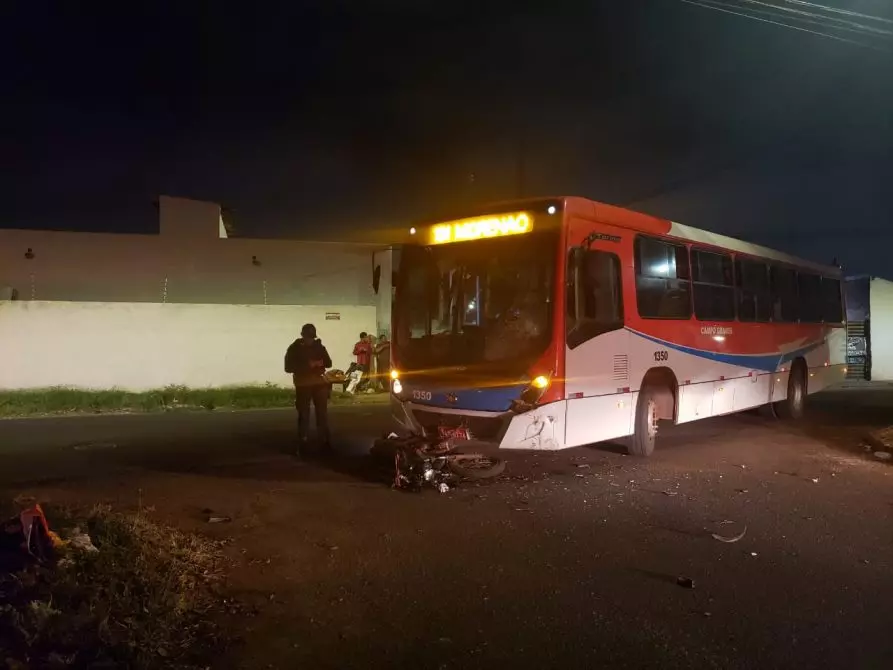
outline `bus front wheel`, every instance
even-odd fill
[[[656,392],[650,387],[643,387],[639,394],[636,409],[634,429],[628,448],[630,455],[641,457],[648,457],[653,453],[658,433],[658,400]]]

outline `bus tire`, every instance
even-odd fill
[[[470,466],[465,466],[456,461],[448,461],[447,464],[451,472],[461,478],[471,480],[480,480],[487,479],[499,476],[504,472],[506,465],[504,460],[497,458],[489,458],[483,457]]]
[[[634,432],[629,442],[628,450],[630,455],[638,457],[648,457],[654,452],[658,428],[658,406],[656,394],[652,387],[645,386],[640,390],[636,407],[634,427]]]
[[[774,404],[775,413],[779,418],[787,420],[799,420],[804,416],[807,394],[807,377],[805,365],[799,361],[793,365],[789,375],[787,389],[787,398]]]

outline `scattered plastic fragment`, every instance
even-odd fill
[[[724,536],[717,533],[712,533],[712,537],[717,540],[721,542],[728,543],[734,543],[739,541],[745,536],[747,531],[747,527],[745,526],[741,533],[737,535],[729,537],[730,536]]]
[[[694,583],[693,579],[686,577],[678,577],[676,582],[678,586],[688,589],[694,589]]]
[[[67,545],[75,549],[89,553],[96,553],[99,551],[92,542],[92,540],[88,534],[84,532],[78,527],[74,527],[67,535],[66,540]]]
[[[109,442],[93,442],[91,443],[83,443],[74,445],[73,449],[77,451],[83,451],[106,450],[115,449],[117,448],[117,444]]]
[[[208,523],[216,524],[219,523],[227,523],[232,521],[232,518],[227,516],[210,516],[208,519]]]
[[[877,451],[873,454],[875,458],[882,460],[890,460],[893,456],[890,452],[881,451]]]

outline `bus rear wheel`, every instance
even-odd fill
[[[804,365],[794,365],[790,371],[787,388],[787,396],[785,400],[774,403],[775,414],[780,418],[788,420],[799,420],[804,416],[807,393],[807,377]]]
[[[658,403],[657,394],[650,387],[643,387],[639,394],[636,409],[634,428],[634,432],[629,443],[628,451],[631,455],[639,457],[648,457],[653,453],[658,433]]]

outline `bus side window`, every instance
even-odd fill
[[[743,259],[737,259],[736,264],[736,273],[738,280],[738,302],[739,320],[743,322],[768,322],[772,320],[773,305],[769,279],[768,267],[765,263]]]
[[[843,306],[840,281],[837,279],[822,277],[822,291],[823,319],[825,323],[843,323]]]
[[[574,348],[584,342],[597,336],[623,327],[623,307],[620,262],[619,257],[615,254],[598,250],[586,250],[576,257],[581,267],[576,267],[573,263],[569,263],[567,301],[567,340],[569,348]],[[577,297],[579,291],[581,314],[576,314]]]
[[[639,316],[643,318],[674,319],[689,319],[692,313],[691,294],[691,278],[688,251],[686,246],[644,236],[636,236],[635,244],[636,294]]]
[[[798,290],[800,314],[799,314],[801,322],[820,323],[823,321],[823,312],[822,279],[819,275],[805,272],[798,272]]]
[[[791,269],[773,265],[770,271],[773,300],[773,321],[780,322],[799,322],[799,299],[796,272]]]
[[[736,319],[735,285],[732,259],[729,255],[693,248],[690,252],[692,276],[692,282],[695,316],[700,320],[731,321]]]

